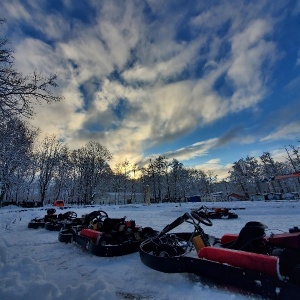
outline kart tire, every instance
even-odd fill
[[[58,240],[63,243],[72,243],[74,236],[74,231],[69,229],[65,229],[67,230],[61,230],[59,233]]]
[[[166,257],[164,258],[177,256],[184,253],[181,252],[185,252],[179,247],[175,247],[171,245],[167,244],[160,244],[156,249],[155,251],[155,255],[159,257]]]
[[[238,215],[234,213],[229,213],[228,215],[228,219],[234,219],[238,218]]]
[[[45,229],[51,231],[59,231],[62,227],[62,225],[61,224],[49,223],[45,223]]]
[[[29,222],[28,224],[28,228],[38,229],[39,227],[43,227],[46,225],[44,223],[34,222]]]
[[[284,250],[279,250],[279,270],[280,274],[287,276],[289,277],[294,275],[292,274],[295,274],[298,258],[297,252],[294,250],[286,249],[282,249]]]

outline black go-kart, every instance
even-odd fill
[[[54,214],[56,213],[56,210],[53,208],[49,208],[51,209],[47,209],[47,213],[44,217],[36,218],[32,219],[28,224],[28,228],[38,229],[39,227],[43,228],[45,227],[45,223],[51,220],[55,220],[58,218],[58,214]]]
[[[80,245],[94,255],[99,256],[104,256],[108,257],[125,255],[139,251],[140,243],[146,239],[157,234],[157,232],[150,227],[143,228],[136,225],[134,220],[126,220],[126,217],[122,218],[109,218],[106,213],[102,211],[98,211],[93,214],[93,219],[89,218],[88,225],[86,221],[84,225],[73,226],[63,229],[59,232],[58,240],[61,242],[68,243],[74,242]]]
[[[67,211],[67,212],[59,214],[58,214],[56,218],[51,218],[46,221],[44,226],[46,230],[55,231],[59,231],[63,228],[69,224],[74,225],[74,226],[82,223],[83,222],[83,218],[79,218],[77,217],[77,213],[73,211]]]
[[[234,286],[247,291],[261,295],[266,298],[275,299],[299,299],[300,291],[300,231],[298,227],[291,228],[288,232],[266,236],[265,230],[266,226],[260,222],[248,222],[241,230],[239,234],[226,234],[220,239],[205,233],[199,223],[211,226],[212,222],[205,214],[199,211],[191,211],[191,213],[186,213],[167,226],[157,235],[141,243],[140,248],[140,257],[142,262],[150,268],[167,273],[191,273],[208,278],[221,285]],[[191,232],[185,232],[171,233],[169,232],[184,222],[191,223],[195,229]]]
[[[201,206],[200,208],[195,211],[200,211],[200,212],[205,214],[209,219],[234,219],[238,218],[238,214],[231,212],[229,208],[221,208],[223,207],[211,208],[211,209],[205,206]]]

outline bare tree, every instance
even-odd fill
[[[165,191],[165,187],[166,171],[166,167],[168,164],[166,157],[162,156],[158,156],[153,162],[154,173],[155,175],[153,179],[156,180],[156,184],[158,193],[158,200],[161,201],[162,201],[163,196],[167,195],[167,193]]]
[[[59,163],[59,157],[60,151],[62,144],[57,140],[55,134],[50,136],[46,136],[42,142],[39,149],[38,154],[38,161],[39,179],[38,177],[41,201],[44,202],[46,197],[46,193],[49,187],[50,183],[54,176],[56,167]]]
[[[33,146],[38,131],[29,127],[25,122],[18,119],[11,119],[2,122],[0,128],[0,192],[0,202],[2,202],[4,198],[5,194],[7,194],[12,186],[18,184],[18,179],[16,178],[20,176],[20,171],[25,172],[25,170],[28,166],[28,161],[31,159]]]
[[[179,186],[182,173],[183,169],[183,164],[178,161],[179,160],[173,159],[171,163],[170,164],[171,171],[170,174],[170,181],[172,198],[173,198],[176,200],[179,196]]]
[[[247,200],[249,197],[247,183],[248,177],[247,179],[247,174],[244,174],[244,173],[241,166],[239,162],[234,162],[232,168],[233,169],[228,172],[229,174],[229,178],[231,182],[239,187],[244,194]]]
[[[300,169],[300,162],[299,147],[298,148],[293,145],[288,146],[291,148],[293,156],[294,156],[293,163],[293,167],[295,172],[299,171]],[[291,159],[292,161],[292,158]]]
[[[251,186],[254,186],[255,190],[256,193],[261,194],[262,192],[261,184],[262,180],[262,166],[260,165],[259,164],[257,159],[248,155],[245,160],[246,167],[247,171],[247,178]]]
[[[268,178],[274,179],[276,175],[279,175],[280,173],[279,163],[276,163],[269,152],[264,152],[260,157],[260,158],[263,164],[264,170],[264,171]],[[282,184],[277,180],[276,182],[279,187],[279,192],[284,192],[284,190]],[[276,187],[274,181],[275,180],[271,180],[271,185],[273,189],[276,193]]]
[[[70,161],[70,153],[69,149],[66,145],[62,145],[59,149],[58,157],[56,166],[55,166],[53,178],[54,179],[53,196],[54,200],[60,199],[67,200],[67,196],[68,184],[70,183],[72,167]]]
[[[14,61],[13,52],[8,46],[8,40],[5,38],[0,38],[0,121],[9,118],[17,116],[30,117],[33,115],[33,107],[34,103],[49,103],[62,100],[62,97],[54,95],[52,89],[57,86],[56,80],[58,76],[52,75],[46,79],[41,73],[35,72],[29,76],[25,76],[16,70],[14,66],[15,65]],[[3,24],[4,20],[0,20],[0,26]]]
[[[108,164],[108,162],[112,157],[111,153],[103,146],[96,142],[89,142],[87,145],[77,150],[73,151],[72,155],[71,155],[76,169],[76,173],[78,177],[78,182],[80,193],[78,200],[84,204],[89,203],[94,199],[97,187],[105,177],[111,173],[111,170]]]
[[[188,171],[188,180],[187,184],[188,186],[188,190],[190,194],[199,195],[203,195],[208,193],[207,186],[207,176],[204,171],[194,168],[190,168],[186,171]]]

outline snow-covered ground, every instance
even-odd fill
[[[41,229],[27,229],[28,222],[35,217],[44,217],[47,207],[30,209],[25,210],[17,207],[6,207],[0,209],[0,299],[4,300],[23,299],[29,300],[34,299],[76,299],[80,300],[119,299],[260,299],[259,297],[231,288],[216,286],[213,283],[191,274],[166,274],[150,269],[140,261],[139,252],[125,256],[109,258],[94,256],[75,244],[66,244],[58,242],[58,232]],[[213,227],[202,226],[206,233],[218,236],[229,232],[237,234],[247,221],[260,221],[267,225],[269,232],[287,231],[291,227],[300,225],[300,201],[282,201],[280,202],[238,202],[216,203],[152,204],[148,206],[143,205],[74,207],[61,211],[58,208],[57,213],[69,210],[75,211],[79,215],[100,209],[106,211],[110,217],[126,217],[134,220],[143,227],[150,226],[155,229],[160,230],[180,215],[204,204],[209,207],[227,207],[237,209],[232,211],[239,215],[239,219],[227,220],[213,220]],[[192,225],[185,223],[180,226],[180,231],[190,231]]]

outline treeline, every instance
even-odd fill
[[[16,117],[2,121],[0,132],[0,202],[8,202],[19,203],[25,201],[39,201],[43,203],[51,203],[57,199],[63,199],[68,203],[87,204],[105,201],[105,196],[109,193],[114,194],[114,198],[110,199],[111,203],[125,203],[137,201],[137,195],[145,198],[145,187],[149,185],[151,201],[181,201],[187,197],[194,195],[202,196],[222,191],[225,198],[232,193],[237,193],[248,198],[253,194],[294,192],[299,190],[299,178],[292,178],[280,181],[275,179],[277,175],[292,173],[299,170],[300,163],[298,147],[292,146],[286,147],[287,157],[286,162],[276,162],[269,152],[265,152],[258,158],[248,156],[233,163],[226,179],[219,181],[217,176],[211,172],[206,173],[196,168],[185,166],[176,159],[169,160],[162,156],[150,160],[148,166],[140,167],[131,163],[127,160],[113,167],[109,166],[112,155],[108,149],[96,142],[90,142],[77,150],[70,150],[66,144],[60,141],[54,136],[46,136],[43,141],[38,142],[38,131]]]
[[[2,123],[0,131],[0,183],[1,187],[0,202],[7,202],[40,201],[44,203],[52,202],[56,199],[63,199],[69,203],[89,204],[102,197],[106,193],[114,193],[118,195],[118,200],[122,199],[125,203],[130,198],[133,202],[137,194],[144,194],[146,185],[150,185],[151,197],[159,201],[166,199],[174,200],[187,196],[192,191],[197,194],[205,192],[207,193],[213,190],[212,185],[216,180],[216,176],[209,176],[200,170],[185,167],[175,159],[170,162],[161,156],[151,161],[147,167],[141,168],[126,161],[118,164],[112,169],[109,163],[112,157],[111,152],[97,142],[91,142],[76,150],[70,150],[67,145],[60,141],[54,136],[48,136],[41,142],[37,142],[38,131],[19,119],[15,118]]]

